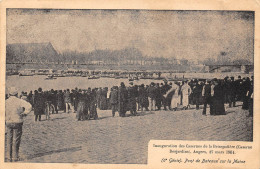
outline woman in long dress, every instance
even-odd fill
[[[181,88],[182,98],[182,104],[184,109],[187,109],[189,106],[189,96],[191,92],[191,88],[190,87],[187,83],[188,82],[184,82],[184,84]]]
[[[225,115],[226,113],[225,114],[224,99],[223,87],[220,83],[219,80],[215,80],[215,86],[213,90],[214,90],[214,94],[212,99],[213,109],[213,115]]]
[[[91,118],[95,119],[96,120],[98,118],[97,109],[96,97],[96,93],[95,89],[92,89],[92,91],[90,95],[90,111],[87,118],[89,120]]]
[[[171,100],[171,109],[176,110],[180,102],[179,87],[177,84],[173,83],[171,91],[172,90],[174,90],[174,93]]]
[[[78,121],[83,120],[87,119],[86,118],[86,116],[85,116],[87,111],[86,104],[85,105],[86,99],[86,94],[85,96],[84,91],[79,90],[79,92],[78,97],[79,101],[77,105],[77,109],[76,113],[77,111],[76,117]]]

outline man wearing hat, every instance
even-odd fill
[[[19,160],[19,148],[21,140],[22,132],[23,121],[23,117],[30,113],[32,109],[32,107],[30,103],[24,100],[17,97],[18,95],[18,91],[16,88],[12,87],[9,89],[9,93],[10,97],[6,100],[6,109],[5,114],[6,112],[5,119],[7,130],[7,158],[10,162]]]
[[[127,89],[126,88],[124,83],[122,82],[121,82],[118,92],[118,108],[119,116],[121,117],[125,117],[125,116],[127,109],[128,93]]]
[[[241,92],[242,94],[242,87],[241,89],[242,83],[243,80],[242,80],[240,75],[239,75],[237,80],[235,80],[236,92],[236,101],[242,101],[242,97]]]
[[[128,89],[128,104],[130,112],[132,115],[137,115],[136,106],[136,99],[138,95],[136,88],[133,86],[133,82],[130,82],[129,85],[130,85]]]
[[[206,113],[207,105],[210,105],[210,114],[212,114],[212,99],[211,101],[212,97],[211,99],[212,95],[211,97],[212,90],[211,92],[212,88],[212,84],[211,84],[210,80],[206,80],[206,82],[204,86],[203,85],[202,95],[204,98],[204,105],[202,114],[204,115],[208,114]]]
[[[162,99],[162,103],[164,107],[164,110],[167,110],[167,107],[168,105],[166,96],[165,96],[167,92],[171,89],[170,85],[168,85],[168,82],[165,78],[164,83],[164,85],[163,83],[161,89]]]

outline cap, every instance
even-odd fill
[[[14,96],[14,95],[18,94],[18,92],[17,88],[13,87],[10,87],[9,90],[9,94]]]

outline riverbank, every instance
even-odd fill
[[[182,111],[169,111],[139,112],[139,116],[130,116],[128,111],[126,118],[118,117],[118,113],[113,119],[111,110],[98,110],[99,119],[87,121],[76,121],[74,113],[68,114],[60,112],[51,116],[51,121],[34,122],[34,118],[33,113],[29,114],[24,123],[20,154],[24,162],[59,163],[91,163],[136,164],[143,164],[147,163],[147,159],[148,143],[151,139],[156,140],[191,140],[196,141],[200,140],[209,141],[252,141],[253,135],[253,117],[247,117],[248,112],[241,109],[241,105],[240,107],[227,108],[227,115],[217,116],[202,116],[202,109],[198,110],[193,109]]]

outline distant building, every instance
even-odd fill
[[[14,62],[23,63],[44,63],[53,62],[53,63],[58,61],[58,54],[56,50],[53,47],[51,43],[17,43],[13,44],[7,44],[6,49],[6,57],[7,63],[16,63]]]

